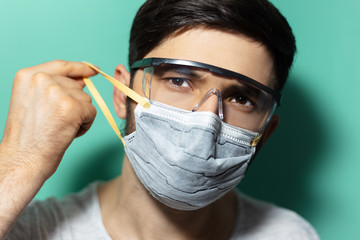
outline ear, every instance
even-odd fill
[[[279,123],[280,119],[278,115],[274,115],[271,119],[264,131],[263,134],[262,138],[258,145],[257,146],[257,150],[258,152],[261,148],[269,138],[275,130]]]
[[[125,119],[126,115],[126,100],[127,96],[118,89],[114,87],[113,102],[115,110],[117,114],[121,119]],[[115,70],[114,77],[115,79],[124,84],[129,87],[130,81],[130,73],[129,73],[124,65],[118,65]]]

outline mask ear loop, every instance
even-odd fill
[[[109,109],[101,96],[92,82],[89,78],[85,78],[83,79],[85,84],[88,88],[90,92],[104,114],[110,125],[113,129],[122,142],[125,147],[125,142],[118,127],[117,126],[115,121],[111,114]],[[84,62],[82,62],[101,74],[117,88],[140,105],[145,108],[147,109],[150,107],[150,103],[143,97],[125,85],[113,78],[96,67],[90,63]]]

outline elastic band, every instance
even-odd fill
[[[93,69],[101,74],[117,88],[121,91],[126,95],[136,102],[142,106],[147,109],[150,107],[150,103],[143,97],[128,87],[122,83],[118,81],[102,71],[92,64],[87,62],[82,62],[87,65]]]
[[[103,99],[93,84],[89,78],[85,78],[83,79],[90,92],[108,121],[110,125],[113,129],[122,142],[125,147],[125,143],[123,138],[121,135],[119,128],[118,128],[114,119],[110,112],[109,108],[108,108]]]
[[[88,78],[83,78],[85,84],[89,90],[89,91],[105,116],[110,125],[113,129],[117,136],[119,137],[125,147],[125,142],[118,127],[117,126],[115,121],[110,111],[105,102],[90,79]],[[101,74],[117,88],[129,97],[145,108],[149,108],[150,107],[150,103],[143,97],[125,85],[103,72],[92,64],[86,62],[82,62],[84,63],[93,69]]]

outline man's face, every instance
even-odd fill
[[[258,43],[242,35],[211,29],[198,27],[165,39],[161,44],[146,55],[145,58],[155,57],[164,58],[185,59],[209,64],[237,72],[252,78],[265,85],[273,88],[273,60],[265,47]],[[239,84],[236,80],[231,80],[218,77],[212,77],[203,83],[206,90],[216,88],[221,92],[225,92],[235,87]],[[201,107],[198,111],[211,111],[217,114],[217,98],[215,96],[208,99]],[[139,69],[134,78],[133,90],[143,95],[142,87],[142,74],[143,70]],[[134,120],[132,115],[127,117],[128,125],[127,133],[134,131]],[[164,103],[171,101],[161,94],[157,94],[153,99]],[[132,112],[135,107],[135,102],[127,106],[131,108],[128,112]],[[179,106],[186,110],[191,110],[192,106]]]

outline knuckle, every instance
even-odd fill
[[[68,63],[64,60],[58,59],[57,60],[53,60],[52,63],[53,64],[59,66],[66,66],[67,64]]]
[[[62,90],[62,89],[58,84],[52,83],[54,84],[49,84],[46,89],[47,92],[49,96],[57,96]]]
[[[77,104],[76,100],[71,97],[65,97],[61,102],[60,107],[60,111],[63,115],[67,115],[73,112],[76,108]]]
[[[34,74],[32,78],[32,81],[36,84],[40,84],[46,81],[50,78],[50,75],[46,73],[42,72],[38,72]]]
[[[30,74],[28,69],[26,68],[19,70],[16,74],[15,76],[15,80],[21,80],[27,78]]]
[[[89,111],[91,115],[95,117],[97,113],[96,107],[92,104],[89,104]]]
[[[97,114],[97,111],[94,105],[90,104],[86,105],[86,111],[84,111],[84,117],[86,120],[86,122],[90,122],[94,121],[95,118]]]
[[[59,60],[56,60],[52,61],[52,65],[53,63],[56,68],[60,68],[68,70],[72,69],[71,68],[70,63],[68,61],[57,59]]]
[[[33,88],[39,88],[40,86],[44,86],[49,80],[50,79],[50,75],[47,74],[42,72],[38,72],[34,74],[33,74],[30,80],[30,87]]]
[[[97,114],[97,110],[95,106],[93,105],[91,105],[92,112],[93,116],[93,118],[95,118]]]
[[[90,95],[89,97],[89,95],[85,93],[84,96],[85,101],[89,103],[92,103],[92,99]]]

